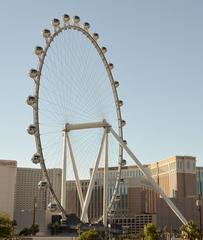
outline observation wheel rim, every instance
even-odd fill
[[[37,153],[39,153],[41,157],[40,166],[44,176],[47,182],[48,188],[62,213],[66,216],[66,212],[62,205],[55,193],[51,183],[45,161],[43,151],[40,134],[39,109],[39,96],[40,88],[41,74],[48,51],[51,45],[55,38],[59,36],[63,31],[77,31],[84,35],[91,43],[97,51],[98,54],[108,75],[108,80],[111,84],[111,89],[113,96],[114,102],[116,109],[116,115],[118,127],[118,134],[123,140],[123,131],[121,111],[121,106],[117,103],[119,103],[119,99],[117,90],[115,84],[114,78],[112,73],[108,62],[105,55],[102,50],[102,49],[97,42],[88,31],[83,28],[79,25],[73,24],[64,25],[64,26],[57,29],[54,33],[50,35],[49,39],[47,40],[42,54],[39,58],[39,62],[37,68],[38,74],[35,80],[34,95],[36,99],[35,106],[33,109],[33,121],[36,128],[35,141],[36,143]],[[117,172],[117,176],[115,185],[111,200],[110,201],[108,207],[108,212],[110,211],[114,201],[117,194],[118,189],[121,176],[121,172],[122,166],[121,162],[123,158],[123,149],[119,144],[118,168]]]

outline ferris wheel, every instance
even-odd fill
[[[69,173],[74,177],[82,211],[81,220],[88,223],[87,211],[94,186],[97,172],[99,167],[103,169],[104,188],[103,193],[103,221],[106,225],[107,220],[107,216],[115,200],[119,198],[118,193],[118,189],[121,178],[121,169],[127,163],[123,158],[123,149],[119,144],[108,137],[109,133],[108,126],[113,127],[120,138],[123,139],[123,128],[126,122],[122,119],[121,112],[123,101],[119,99],[117,91],[120,82],[114,80],[112,72],[114,65],[106,60],[107,47],[101,47],[98,43],[99,33],[90,34],[90,24],[86,22],[80,26],[80,18],[76,15],[72,19],[66,14],[62,16],[62,25],[58,19],[52,19],[53,33],[48,29],[44,29],[42,33],[45,40],[45,47],[36,46],[35,53],[38,58],[38,67],[30,70],[29,75],[34,81],[34,94],[27,97],[27,104],[33,107],[33,123],[28,128],[28,133],[35,136],[37,152],[32,158],[32,162],[36,164],[40,164],[45,179],[39,183],[42,187],[47,185],[54,199],[57,206],[65,217],[66,213],[66,180]],[[57,197],[52,186],[47,169],[51,167],[51,162],[57,162],[60,167],[61,155],[63,160],[62,175],[62,185],[61,202]],[[108,193],[108,166],[117,166],[117,175],[111,196]],[[85,198],[82,192],[80,180],[85,171],[89,171],[92,167],[92,172],[89,185]],[[70,173],[70,168],[67,168],[67,159],[70,160],[72,167],[72,173]],[[103,155],[104,160],[101,165]]]
[[[53,33],[48,29],[42,30],[42,35],[45,40],[45,47],[37,46],[35,49],[35,53],[38,58],[38,63],[37,67],[30,70],[29,75],[34,81],[34,90],[33,95],[29,95],[27,99],[27,104],[31,106],[33,110],[33,123],[29,126],[27,130],[30,135],[34,135],[37,149],[31,160],[35,164],[40,164],[44,178],[39,183],[39,187],[48,187],[54,201],[49,204],[48,208],[52,211],[59,209],[64,219],[67,215],[66,208],[66,183],[67,179],[74,179],[81,208],[81,214],[80,218],[82,222],[89,222],[88,209],[93,190],[98,177],[98,171],[102,171],[103,199],[103,212],[99,219],[102,218],[104,226],[107,226],[108,215],[114,204],[119,198],[119,184],[124,181],[121,177],[121,170],[126,164],[126,160],[123,159],[123,149],[127,153],[146,177],[152,186],[163,198],[176,215],[184,223],[188,222],[183,216],[154,180],[149,173],[128,147],[126,140],[123,139],[123,128],[126,123],[122,118],[121,109],[123,102],[118,96],[117,90],[119,86],[119,82],[114,79],[112,72],[114,65],[106,60],[107,48],[99,45],[99,33],[90,33],[90,24],[86,22],[80,25],[80,18],[76,15],[72,19],[66,14],[62,16],[62,23],[57,19],[52,19]],[[52,185],[48,169],[52,168],[62,168],[61,193],[61,197],[57,196]],[[116,179],[113,183],[113,187],[109,185],[109,175],[108,171],[111,166],[116,170]],[[86,194],[83,193],[80,181],[85,178],[90,178]]]

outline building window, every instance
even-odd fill
[[[173,197],[176,198],[177,196],[177,192],[174,188],[172,191],[173,193]]]
[[[159,169],[159,173],[164,173],[168,171],[169,169],[168,170],[168,165],[163,165],[165,166],[161,166]]]
[[[189,171],[190,167],[190,163],[191,162],[187,161],[187,168]]]
[[[175,162],[171,163],[170,164],[170,170],[174,170],[176,166],[175,167]]]
[[[183,162],[182,161],[178,161],[178,165],[177,166],[179,170],[183,170]]]

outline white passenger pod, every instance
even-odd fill
[[[30,135],[34,135],[37,131],[37,129],[35,125],[33,124],[31,124],[31,126],[30,124],[27,130],[27,131]]]
[[[45,180],[41,180],[38,184],[38,188],[43,189],[47,187],[47,181]]]
[[[47,208],[50,212],[54,212],[57,211],[58,207],[56,203],[50,202],[47,207]]]
[[[37,164],[41,162],[41,155],[39,153],[35,153],[32,158],[32,162],[35,164]]]

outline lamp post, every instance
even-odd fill
[[[202,240],[202,198],[201,200],[202,194],[202,187],[201,178],[200,169],[199,171],[199,190],[198,199],[196,200],[196,204],[199,214],[199,222],[200,236]]]
[[[33,209],[21,209],[20,212],[20,220],[18,222],[18,227],[23,228],[28,227],[30,217],[32,213]]]
[[[36,207],[37,209],[36,197],[34,197],[33,211],[33,227],[35,225],[36,215]]]
[[[201,240],[202,238],[202,218],[201,214],[202,210],[201,212],[202,206],[201,197],[199,193],[198,197],[199,196],[197,200],[196,199],[196,204],[199,214],[199,225]]]
[[[110,232],[111,226],[110,222],[108,225],[108,239],[110,240],[111,238],[111,233]]]

